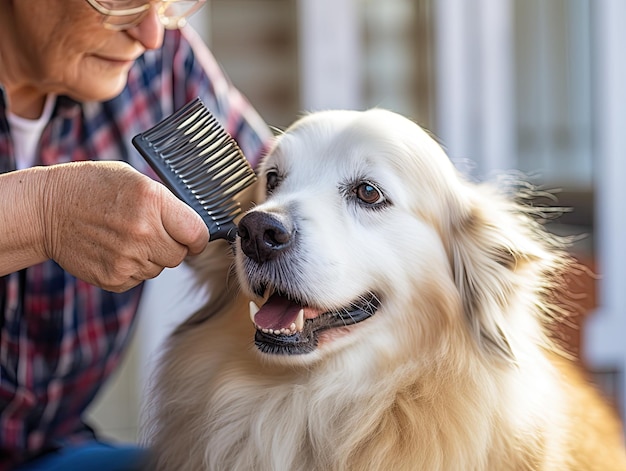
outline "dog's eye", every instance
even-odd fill
[[[277,187],[280,182],[280,178],[278,172],[271,170],[266,173],[266,189],[268,193],[270,193]]]
[[[355,189],[355,193],[358,199],[367,204],[372,205],[381,203],[385,201],[385,199],[380,190],[370,183],[364,182],[358,185]]]

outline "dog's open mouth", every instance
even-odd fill
[[[331,311],[325,311],[302,305],[278,293],[272,294],[261,308],[257,307],[255,303],[250,302],[250,316],[256,327],[255,344],[262,353],[291,355],[311,353],[317,346],[319,333],[326,330],[343,327],[359,323],[374,315],[380,305],[380,300],[375,294],[370,292],[362,296],[347,307]]]

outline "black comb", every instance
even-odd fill
[[[209,230],[211,241],[219,238],[234,241],[237,232],[234,220],[241,212],[240,202],[235,197],[242,191],[256,181],[256,175],[233,138],[228,134],[199,98],[197,98],[150,129],[132,138],[133,144],[169,189],[198,213],[203,219]]]

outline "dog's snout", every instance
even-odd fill
[[[274,214],[258,211],[254,211],[245,215],[238,224],[238,231],[241,241],[241,248],[246,255],[259,263],[262,263],[273,259],[288,248],[291,244],[292,240],[292,230],[287,223]]]

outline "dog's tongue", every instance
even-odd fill
[[[283,328],[289,329],[290,325],[295,322],[299,312],[303,307],[277,294],[273,294],[268,300],[259,310],[254,317],[254,321],[257,326],[263,329],[268,329],[279,330]]]

